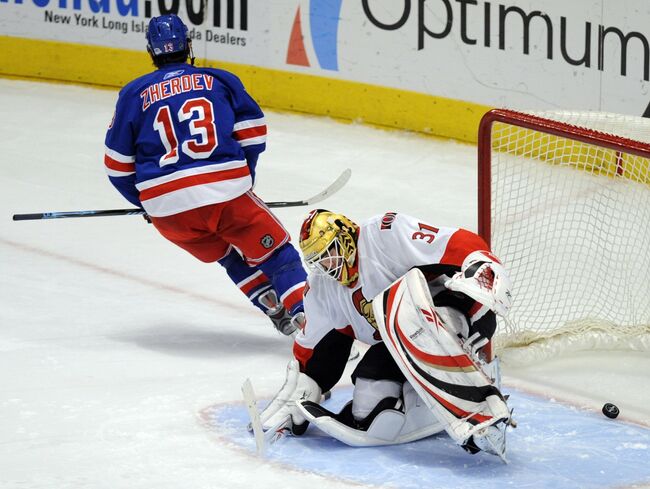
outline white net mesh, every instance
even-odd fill
[[[569,350],[601,348],[650,350],[650,144],[647,145],[647,158],[586,141],[576,126],[646,143],[650,143],[650,120],[613,114],[556,112],[534,114],[543,118],[564,123],[527,129],[517,126],[516,112],[512,121],[494,122],[491,132],[491,243],[493,251],[504,261],[514,283],[514,304],[507,319],[500,323],[493,343],[497,354],[512,362],[528,362]],[[607,141],[613,137],[590,133]]]

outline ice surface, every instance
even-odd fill
[[[227,431],[220,435],[204,423],[201,413],[218,403],[241,409],[241,383],[250,376],[260,398],[270,398],[281,385],[291,346],[287,339],[276,334],[267,318],[250,306],[216,265],[204,265],[163,239],[138,216],[49,221],[11,222],[13,213],[129,207],[109,183],[103,171],[103,138],[118,93],[75,86],[0,80],[0,232],[0,488],[158,488],[302,488],[314,486],[324,489],[359,487],[359,483],[296,465],[292,471],[286,465],[255,458],[247,447],[237,448]],[[318,192],[346,167],[353,169],[352,179],[342,191],[322,204],[358,220],[390,210],[409,213],[436,224],[476,228],[475,148],[463,144],[310,117],[269,112],[269,148],[259,161],[257,193],[266,200],[298,199]],[[621,406],[621,417],[650,425],[648,356],[629,357],[612,353],[610,358],[573,357],[564,369],[560,359],[549,366],[506,371],[506,383],[596,412],[605,401]],[[466,470],[465,464],[478,464],[483,458],[468,459],[455,450],[452,455],[439,455],[436,464],[459,488],[461,477],[469,488],[485,485],[485,471],[505,469],[485,460],[478,472]],[[601,447],[602,453],[644,455],[647,441],[632,439],[616,444],[623,452]],[[280,209],[277,214],[295,237],[305,209]],[[580,437],[549,435],[534,449],[542,452],[561,442],[569,446]],[[417,446],[390,449],[384,460],[402,463]],[[546,429],[528,424],[525,405],[518,409],[521,432]],[[513,450],[510,471],[524,471],[516,462],[530,454]],[[634,480],[624,464],[617,488]],[[567,474],[570,468],[556,457],[556,473]],[[325,451],[311,451],[315,460],[328,460],[329,454]],[[428,471],[419,457],[416,470]],[[557,481],[556,488],[577,486]],[[384,485],[382,481],[367,481],[362,484]],[[522,487],[526,479],[510,479]],[[592,416],[579,411],[574,416]]]
[[[482,453],[470,456],[443,433],[427,439],[401,446],[357,448],[348,447],[312,427],[302,437],[286,437],[267,448],[267,458],[272,461],[358,482],[408,489],[418,489],[422,487],[465,487],[471,481],[481,480],[481,489],[497,489],[509,486],[555,489],[559,487],[574,487],[605,488],[617,485],[650,482],[650,429],[616,421],[515,390],[507,388],[503,392],[510,395],[509,406],[514,408],[519,427],[507,430],[509,465],[505,465],[497,457]],[[243,405],[223,404],[206,409],[204,415],[206,422],[215,432],[252,453],[256,451],[253,439],[246,431],[248,417]],[[332,398],[323,404],[336,413],[352,397],[352,387],[333,390]]]

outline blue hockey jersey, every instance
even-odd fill
[[[250,97],[237,77],[223,70],[195,67],[185,63],[167,65],[131,82],[120,91],[114,115],[105,139],[105,167],[111,182],[125,198],[154,217],[163,217],[207,205],[231,200],[251,189],[258,156],[266,147],[266,125],[263,113],[255,101]]]

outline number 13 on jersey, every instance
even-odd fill
[[[181,151],[194,159],[208,158],[218,145],[218,141],[214,117],[213,105],[208,99],[201,97],[186,100],[177,113],[177,120],[179,124],[189,120],[189,132],[193,137],[181,142]],[[162,106],[158,110],[154,120],[153,127],[157,131],[166,150],[166,154],[161,157],[159,161],[160,166],[176,163],[179,159],[179,143],[169,106]]]

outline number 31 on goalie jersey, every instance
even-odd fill
[[[186,100],[181,107],[176,115],[179,124],[189,120],[189,132],[193,137],[182,141],[181,150],[187,155],[195,159],[207,158],[218,147],[218,141],[212,102],[203,97]],[[169,106],[164,106],[159,108],[154,120],[153,127],[158,133],[167,153],[161,157],[159,161],[160,166],[176,163],[179,159],[178,149],[179,143],[174,125],[174,121]]]
[[[422,240],[426,240],[430,245],[435,239],[436,235],[439,231],[439,228],[434,227],[423,223],[418,223],[420,231],[416,231],[412,236],[413,241],[414,240],[418,239]]]

